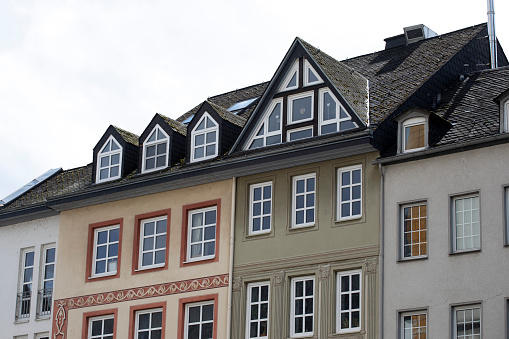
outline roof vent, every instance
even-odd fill
[[[404,32],[407,44],[413,43],[418,41],[437,36],[438,34],[422,24],[419,25],[417,25],[404,28]]]

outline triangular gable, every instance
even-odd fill
[[[276,72],[230,153],[240,149],[256,148],[334,132],[339,132],[347,129],[363,127],[368,124],[367,113],[368,91],[368,81],[358,73],[336,61],[300,39],[296,38]],[[328,115],[334,119],[333,123],[326,119],[324,106],[335,110]],[[276,133],[274,129],[275,124],[281,124],[280,131]],[[329,106],[325,106],[325,97],[330,97]],[[344,75],[343,80],[339,80],[339,75]],[[349,82],[351,88],[342,82]],[[328,129],[323,127],[329,123]],[[269,123],[272,127],[269,131]]]

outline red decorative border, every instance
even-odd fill
[[[220,275],[162,284],[122,290],[72,298],[56,300],[54,302],[54,319],[52,329],[52,333],[53,339],[67,339],[67,326],[68,310],[100,305],[104,305],[127,301],[163,296],[178,294],[188,292],[204,290],[229,286],[229,278],[228,274]]]

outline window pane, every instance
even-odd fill
[[[322,116],[323,121],[334,119],[336,118],[336,103],[328,92],[325,92],[323,96],[323,118]],[[334,127],[336,126],[334,123]]]
[[[280,121],[281,105],[279,102],[274,108],[269,117],[268,122],[268,132],[272,132],[280,130]]]
[[[292,104],[292,122],[300,121],[301,120],[310,119],[312,116],[312,96],[308,96],[303,98],[293,99]]]
[[[409,150],[412,149],[424,147],[424,124],[425,123],[417,125],[411,126],[405,128],[405,145],[406,145],[405,149]]]
[[[146,157],[153,157],[155,155],[155,151],[156,149],[154,145],[153,145],[146,147]]]

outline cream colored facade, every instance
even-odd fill
[[[105,310],[115,310],[116,338],[130,338],[133,334],[133,309],[140,305],[164,304],[164,339],[181,338],[183,304],[201,299],[214,300],[216,338],[226,338],[228,302],[228,276],[230,261],[230,252],[229,247],[231,226],[232,180],[223,181],[79,208],[61,212],[61,224],[59,236],[58,259],[56,282],[55,309],[53,323],[53,337],[58,338],[81,339],[85,329],[87,315],[99,314]],[[170,218],[167,223],[167,235],[169,239],[168,261],[167,268],[155,271],[133,272],[133,256],[136,250],[135,235],[137,228],[136,216],[169,209]],[[118,270],[118,277],[103,280],[87,276],[87,256],[90,225],[121,219],[121,234]],[[192,210],[202,204],[217,207],[217,245],[214,259],[190,264],[182,263],[183,247],[187,241],[187,235],[182,233],[186,225],[187,206]]]

